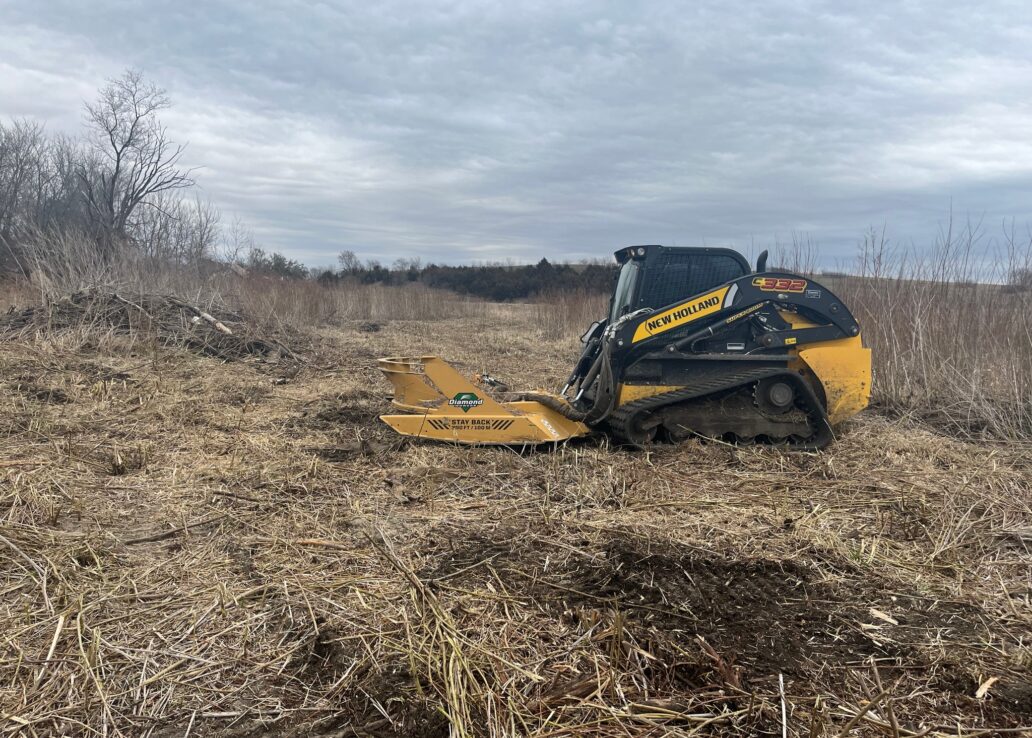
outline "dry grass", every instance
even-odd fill
[[[105,259],[90,239],[74,232],[37,233],[24,244],[23,279],[0,281],[0,309],[29,303],[62,301],[69,294],[92,291],[115,293],[135,302],[147,295],[175,295],[193,305],[228,305],[253,317],[259,324],[295,328],[342,324],[358,320],[367,321],[405,319],[415,315],[425,320],[480,315],[485,309],[481,302],[417,284],[402,286],[366,285],[351,280],[335,284],[270,276],[245,270],[238,265],[203,259],[182,263],[149,257],[136,248],[124,247]]]
[[[0,313],[4,313],[13,308],[20,305],[22,306],[30,304],[38,299],[38,295],[27,282],[23,280],[7,279],[0,279]]]
[[[1016,291],[994,284],[900,278],[843,279],[838,292],[860,321],[866,341],[873,351],[875,401],[895,411],[928,418],[974,436],[986,431],[1001,437],[1032,438],[1032,291]]]
[[[825,454],[791,454],[697,443],[633,453],[588,440],[545,453],[397,443],[376,420],[389,387],[374,370],[376,356],[428,351],[454,358],[467,370],[487,369],[518,387],[555,386],[578,350],[574,339],[548,340],[531,306],[491,306],[476,318],[386,322],[376,332],[358,322],[318,330],[303,366],[254,361],[226,362],[116,334],[90,345],[41,336],[0,343],[0,729],[9,734],[202,735],[781,735],[783,709],[789,735],[978,735],[1032,724],[1032,549],[1032,451],[1026,442],[969,442],[873,414],[862,417]]]
[[[609,314],[609,295],[582,290],[566,292],[552,292],[539,295],[534,303],[533,314],[535,323],[547,339],[555,340],[580,335],[595,321],[602,320]]]
[[[190,304],[213,310],[217,307],[245,313],[262,326],[276,326],[294,329],[402,319],[418,316],[427,321],[484,315],[494,309],[480,301],[417,284],[405,286],[367,285],[353,283],[325,286],[313,281],[291,280],[251,274],[239,275],[224,267],[214,266],[206,273],[175,269],[145,269],[132,276],[123,274],[96,281],[73,281],[75,288],[63,292],[50,284],[20,280],[0,281],[0,311],[6,312],[40,303],[59,303],[67,299],[67,294],[82,293],[117,294],[134,303],[153,295],[178,295]]]
[[[317,283],[253,276],[248,278],[224,279],[219,290],[231,304],[236,304],[265,322],[281,322],[296,328],[336,325],[358,320],[367,321],[404,320],[416,316],[429,321],[465,316],[474,318],[490,310],[483,302],[444,291],[431,289],[419,284],[401,286],[348,284],[325,287]]]

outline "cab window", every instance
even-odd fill
[[[641,268],[637,261],[628,261],[622,266],[612,300],[609,322],[613,323],[626,313],[631,311],[631,302]]]
[[[650,272],[643,292],[640,297],[639,306],[659,309],[704,292],[744,275],[745,271],[737,259],[725,254],[668,252],[657,261],[655,268],[650,264]]]

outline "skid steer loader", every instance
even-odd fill
[[[595,432],[607,433],[623,444],[642,445],[661,437],[675,441],[698,435],[738,443],[759,442],[803,450],[823,449],[834,437],[832,428],[868,405],[871,381],[871,352],[863,346],[859,324],[844,304],[824,286],[802,276],[766,269],[766,251],[759,258],[754,272],[741,254],[723,248],[677,248],[652,245],[623,248],[614,254],[620,266],[608,317],[593,324],[581,338],[584,349],[560,393],[532,392],[497,400],[438,357],[383,358],[378,364],[394,387],[393,403],[402,413],[382,416],[382,420],[402,435],[461,443],[512,445],[553,443]]]

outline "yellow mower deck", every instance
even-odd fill
[[[405,414],[383,415],[381,419],[402,435],[471,444],[521,445],[557,442],[589,433],[589,428],[582,423],[572,420],[536,401],[498,402],[468,380],[443,360],[435,356],[384,358],[378,361],[381,370],[394,386],[393,404]]]

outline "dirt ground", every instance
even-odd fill
[[[799,454],[698,442],[635,452],[593,438],[538,452],[400,442],[378,419],[390,390],[374,362],[386,354],[437,353],[472,373],[485,369],[520,389],[560,385],[577,351],[576,340],[546,341],[520,306],[495,306],[478,319],[362,323],[318,330],[305,347],[305,361],[227,361],[117,336],[24,338],[0,343],[0,726],[4,734],[297,736],[306,735],[774,735],[1012,735],[1032,721],[1032,443],[962,440],[873,409],[847,426],[826,453]]]

